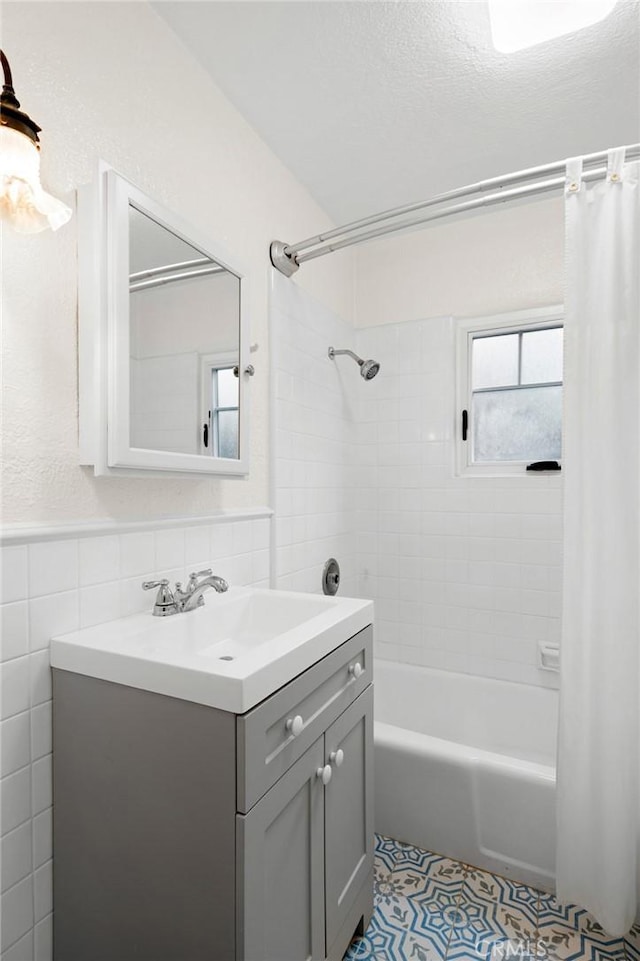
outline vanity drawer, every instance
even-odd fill
[[[246,813],[372,681],[372,627],[368,626],[281,689],[247,713],[237,717],[237,806],[239,812]]]

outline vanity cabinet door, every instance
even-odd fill
[[[318,774],[324,763],[324,740],[322,736],[246,815],[237,815],[237,845],[238,887],[237,892],[238,946],[237,957],[243,961],[320,961],[324,958],[324,860],[323,783]]]
[[[329,951],[373,867],[374,845],[373,802],[373,686],[369,686],[325,733],[325,764],[332,764],[332,777],[325,790],[325,860],[326,944]]]

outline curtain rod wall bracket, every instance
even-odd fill
[[[291,276],[298,270],[300,266],[295,257],[290,255],[285,252],[287,246],[284,242],[278,241],[273,241],[270,246],[270,258],[274,267],[287,277]]]

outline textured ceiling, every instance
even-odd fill
[[[509,55],[493,51],[486,4],[480,0],[414,0],[407,2],[304,0],[297,2],[217,2],[156,2],[156,8],[259,134],[338,224],[480,179],[640,139],[639,94],[640,3],[636,0],[620,0],[606,21],[570,35]]]

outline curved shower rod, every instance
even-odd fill
[[[271,262],[283,275],[292,276],[302,263],[347,247],[388,234],[467,211],[562,189],[565,185],[566,160],[484,180],[437,195],[427,200],[391,209],[324,232],[291,245],[273,240],[270,249]],[[583,181],[602,179],[606,175],[607,150],[583,156]],[[483,196],[447,206],[395,223],[396,218],[442,205],[478,193]],[[640,159],[640,144],[625,146],[627,160]],[[363,229],[379,223],[385,224],[372,230]],[[511,186],[519,183],[523,186]]]

